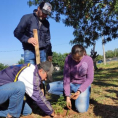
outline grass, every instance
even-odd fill
[[[53,108],[57,114],[61,114],[64,118],[118,118],[118,61],[113,61],[115,62],[110,62],[105,65],[101,64],[99,64],[97,65],[98,69],[95,73],[94,76],[94,80],[92,84],[91,94],[90,99],[90,103],[89,110],[85,113],[77,113],[76,111],[70,110],[65,109],[65,102],[63,97],[55,96],[57,95],[46,94],[46,98],[49,100],[52,105]],[[58,71],[60,72],[55,72],[53,75],[54,80],[52,81],[57,81],[62,80],[63,76],[63,71]],[[34,118],[39,118],[41,117],[46,118],[50,118],[49,116],[39,115],[39,113],[40,113],[38,109],[36,109],[37,113],[36,111],[33,115]]]
[[[66,106],[66,102],[63,96],[61,95],[58,99],[56,103],[55,101],[52,105],[53,109],[55,109],[55,113],[57,114],[61,114],[63,111],[63,110]]]
[[[117,114],[118,108],[118,62],[110,62],[105,65],[101,64],[98,64],[98,66],[99,70],[95,72],[94,81],[92,84],[91,100],[92,100],[94,107],[93,111],[97,118],[97,116],[104,118],[117,118],[118,116],[118,112]]]
[[[56,96],[49,94],[46,95],[47,98],[51,103],[53,107],[56,111],[56,113],[63,114],[61,115],[65,118],[118,118],[118,61],[113,61],[115,62],[110,62],[105,65],[103,64],[99,64],[97,65],[98,69],[95,73],[94,78],[94,80],[92,84],[91,94],[90,99],[90,103],[89,110],[85,113],[78,113],[72,110],[66,111],[63,105],[64,103],[64,99],[59,97],[60,96]],[[63,76],[63,72],[61,71],[53,74],[54,81],[62,80]],[[49,116],[45,116],[45,118],[49,118]],[[41,115],[39,115],[34,118],[39,118],[37,117]],[[64,112],[66,112],[65,114],[64,116]]]
[[[65,107],[65,100],[63,96],[59,96],[48,94],[46,94],[46,97],[51,104],[53,108],[57,114],[61,114],[63,117],[64,118],[118,118],[118,61],[113,61],[115,62],[110,62],[105,65],[103,64],[97,64],[98,70],[94,72],[94,80],[91,86],[92,86],[90,99],[90,103],[88,111],[85,113],[77,113],[76,111],[72,110],[67,110]],[[45,114],[39,108],[35,106],[34,110],[33,108],[33,112],[32,116],[35,118],[50,118],[49,116],[45,116]],[[58,81],[63,79],[63,71],[58,71],[60,72],[55,72],[53,75],[54,80],[52,81]]]

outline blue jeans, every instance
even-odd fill
[[[83,113],[81,112],[86,112],[88,110],[89,106],[89,102],[91,90],[91,86],[89,86],[85,91],[81,93],[77,99],[75,101],[75,107],[77,111]],[[63,93],[63,89],[64,91],[63,86],[63,81],[58,81],[50,83],[47,85],[47,89],[49,93],[57,95],[62,95]],[[71,83],[70,86],[70,91],[72,92],[76,92],[80,86],[80,84],[75,84]]]
[[[24,50],[24,63],[30,63],[35,65],[36,64],[36,60],[35,53],[29,50]],[[40,50],[40,60],[41,62],[45,62],[46,60],[46,51],[44,50]]]
[[[18,82],[14,82],[10,83],[0,86],[0,104],[2,104],[8,100],[9,100],[9,105],[7,109],[5,110],[0,110],[0,116],[5,117],[9,114],[12,116],[17,117],[15,118],[19,118],[21,114],[26,115],[28,115],[32,113],[32,111],[28,104],[24,102],[23,104],[23,102],[25,91],[25,86],[23,82],[17,81]],[[22,110],[22,114],[21,112]]]

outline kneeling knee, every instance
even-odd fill
[[[32,109],[30,108],[28,112],[29,116],[32,112]]]
[[[29,106],[26,111],[25,109],[25,113],[24,111],[23,114],[24,116],[28,116],[28,115],[32,114],[32,110]]]
[[[86,106],[82,106],[80,107],[76,107],[76,109],[79,113],[83,113],[88,111],[88,107]]]
[[[23,82],[19,81],[18,80],[16,89],[19,91],[21,91],[19,92],[24,94],[25,92],[25,84]]]
[[[46,89],[49,93],[50,87],[50,85],[48,84],[47,84]]]

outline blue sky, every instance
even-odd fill
[[[32,13],[35,8],[37,8],[37,6],[28,7],[27,2],[29,0],[1,0],[0,9],[0,63],[11,65],[16,63],[22,58],[21,55],[23,52],[22,45],[19,40],[18,40],[14,37],[13,32],[20,20],[23,15],[26,14]],[[59,53],[66,53],[70,52],[72,46],[68,42],[74,38],[73,33],[73,28],[71,27],[65,27],[65,26],[62,22],[58,23],[53,20],[54,19],[49,19],[50,24],[51,38],[52,47],[52,51]],[[118,39],[117,39],[105,44],[105,51],[109,50],[113,50],[116,48],[118,48]],[[102,39],[100,41],[100,39],[96,42],[96,46],[95,50],[99,53],[97,54],[103,55],[102,44],[101,45]],[[89,55],[92,47],[89,47],[87,50],[87,52]]]

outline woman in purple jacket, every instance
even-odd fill
[[[59,95],[63,94],[63,90],[66,97],[66,100],[67,106],[70,110],[71,106],[72,108],[71,99],[73,99],[75,100],[75,107],[78,112],[86,112],[88,110],[89,106],[89,101],[91,89],[91,84],[93,81],[94,75],[93,62],[91,57],[86,55],[85,54],[85,50],[83,46],[79,45],[74,45],[72,48],[71,53],[66,58],[64,68],[64,76],[63,81],[64,82],[60,81],[49,83],[48,87],[47,85],[48,92],[54,94]],[[71,93],[74,93],[72,96]]]

